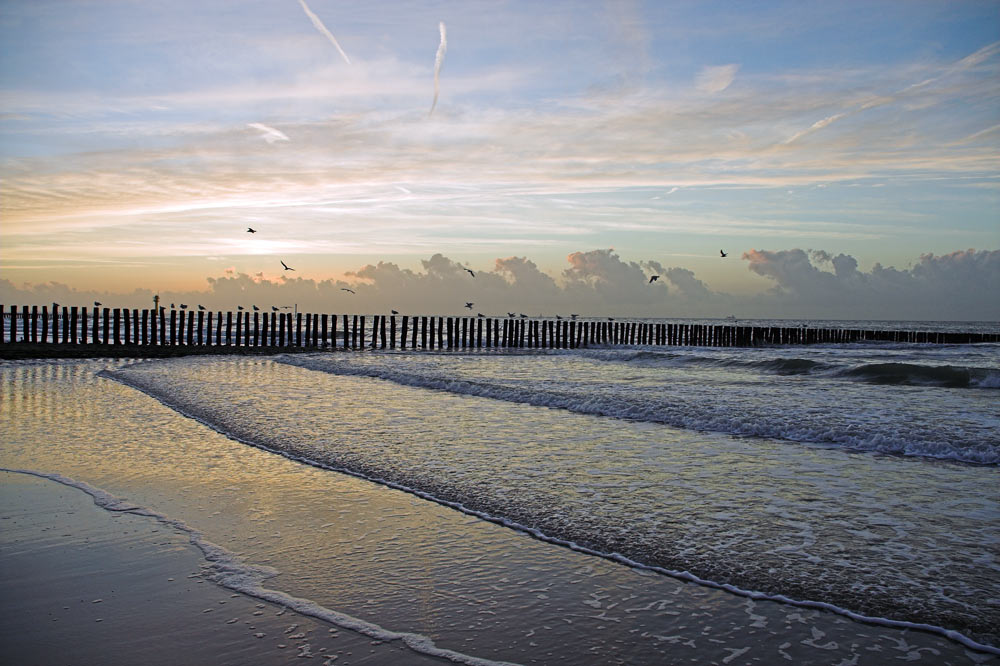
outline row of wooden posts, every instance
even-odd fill
[[[537,348],[576,348],[594,344],[741,347],[781,344],[845,343],[863,341],[880,341],[918,343],[959,343],[1000,342],[1000,334],[854,329],[828,329],[649,322],[512,318],[374,315],[369,329],[366,315],[336,315],[312,313],[223,312],[152,309],[93,308],[33,306],[9,306],[9,313],[0,306],[4,321],[0,329],[0,344],[19,342],[108,345],[173,345],[241,347],[289,347],[327,349],[451,349],[520,347]]]

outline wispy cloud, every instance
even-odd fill
[[[261,132],[260,138],[271,144],[277,141],[289,141],[289,137],[279,130],[260,123],[248,123],[248,126]]]
[[[439,23],[440,42],[436,53],[434,69],[434,92],[433,101],[428,115],[433,114],[435,108],[438,100],[440,89],[440,74],[447,48],[446,27],[443,21]]]
[[[699,91],[709,93],[716,93],[721,92],[731,85],[740,67],[738,64],[726,64],[728,65],[703,67],[696,77],[695,85]]]
[[[783,143],[787,145],[793,143],[803,137],[820,130],[832,124],[847,115],[846,113],[839,113],[827,117],[815,122],[808,128],[796,133],[784,141]]]
[[[349,58],[333,35],[326,27],[318,16],[314,14],[304,0],[299,0],[300,5],[316,29],[328,39],[336,48],[347,64],[352,64]]]

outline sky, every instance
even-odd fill
[[[220,308],[293,302],[334,312],[399,310],[458,313],[469,300],[491,314],[511,311],[628,316],[800,317],[1000,320],[1000,3],[916,0],[848,2],[546,2],[274,0],[260,1],[4,0],[0,10],[0,303],[101,300],[130,307],[149,305],[152,293]]]

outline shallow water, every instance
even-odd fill
[[[638,544],[637,554],[703,564],[709,577],[740,582],[772,581],[775,592],[793,595],[794,585],[894,612],[904,610],[974,635],[996,612],[982,600],[995,598],[996,492],[986,485],[995,469],[803,447],[786,442],[739,439],[411,387],[366,377],[340,376],[261,359],[216,359],[143,362],[113,374],[237,437],[390,478],[524,524],[580,532],[582,542],[618,550]],[[484,658],[555,663],[702,663],[732,659],[814,663],[876,663],[886,655],[925,659],[930,663],[968,663],[988,658],[938,636],[858,623],[820,611],[748,599],[580,554],[382,486],[288,460],[236,442],[117,382],[94,376],[107,363],[3,364],[2,466],[32,468],[72,476],[186,522],[251,564],[273,566],[282,573],[264,584],[393,630],[417,632],[448,648]],[[865,568],[888,557],[894,561],[866,578]],[[950,482],[949,504],[938,493]]]

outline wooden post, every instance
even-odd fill
[[[411,348],[415,351],[417,347],[418,329],[420,328],[418,319],[415,316],[413,319],[413,325],[411,343]]]
[[[477,323],[476,346],[480,350],[483,346],[483,323],[484,323],[482,318],[477,318]],[[488,326],[487,329],[488,332]]]
[[[31,315],[31,343],[38,343],[38,305],[32,306]]]
[[[435,329],[435,319],[432,315],[429,319],[429,344],[431,349],[435,348],[434,347]]]
[[[409,324],[409,315],[403,315],[401,324],[400,347],[401,351],[406,349]]]
[[[386,322],[387,316],[383,314],[380,319],[379,333],[380,339],[380,349],[387,349],[386,326]]]
[[[41,311],[41,342],[46,343],[48,342],[48,330],[49,326],[48,315],[48,310],[47,306],[43,305]],[[4,343],[2,321],[0,323],[0,344]],[[2,305],[0,305],[0,320],[3,320],[2,319]]]
[[[295,313],[295,318],[296,322],[295,329],[295,346],[302,347],[302,313]]]
[[[453,335],[455,331],[455,323],[452,317],[448,317],[446,320],[446,342],[448,350],[452,349],[455,342],[453,338]]]
[[[438,331],[437,335],[438,347],[439,349],[443,347],[443,332],[444,324],[443,317],[438,317],[437,320]]]
[[[357,349],[358,324],[358,315],[353,315],[351,332],[350,339],[350,349]],[[347,348],[346,337],[345,338],[345,348]],[[345,327],[345,336],[347,332]]]
[[[370,348],[375,349],[377,345],[378,341],[379,325],[380,316],[374,314],[372,324],[371,339]]]
[[[360,317],[360,323],[359,327],[360,333],[360,342],[359,349],[363,349],[364,345],[364,334],[365,328],[366,316],[362,315]]]
[[[389,348],[395,351],[396,347],[396,319],[395,315],[390,315],[389,322],[390,320],[390,335]]]
[[[188,346],[193,346],[194,342],[194,325],[195,317],[193,311],[189,311],[187,314],[187,329],[186,342]],[[246,325],[249,327],[249,318]]]

